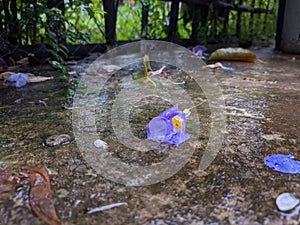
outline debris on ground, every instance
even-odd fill
[[[217,69],[219,68],[225,71],[231,71],[235,70],[231,67],[227,67],[222,64],[223,63],[218,62],[214,64],[209,64],[205,66],[202,67],[202,69]]]
[[[98,139],[94,141],[94,146],[98,148],[107,149],[108,148],[108,144],[105,142],[99,139]]]
[[[205,59],[208,55],[209,54],[205,53],[207,50],[207,48],[205,46],[201,45],[196,45],[196,46],[192,48],[192,52],[201,59]]]
[[[253,62],[257,60],[258,60],[256,55],[255,54],[255,53],[250,50],[241,48],[220,48],[212,53],[208,59],[208,61],[236,61]]]
[[[50,225],[61,225],[63,224],[57,217],[54,205],[53,196],[50,184],[50,179],[47,171],[45,167],[39,166],[41,167],[29,167],[27,166],[22,168],[30,173],[29,177],[30,185],[30,204],[33,211],[41,220]]]
[[[105,65],[101,67],[98,69],[98,72],[107,72],[109,73],[115,71],[120,70],[123,68],[115,65]]]
[[[22,87],[26,85],[28,83],[33,83],[45,81],[54,79],[53,78],[53,77],[35,76],[34,74],[30,73],[24,73],[16,72],[18,73],[10,72],[5,72],[0,74],[0,79],[4,79],[4,84],[8,83],[13,87]]]
[[[300,161],[294,160],[294,156],[291,154],[275,154],[267,156],[264,159],[264,163],[269,167],[275,170],[276,171],[280,172],[293,174],[300,173]]]
[[[116,203],[108,205],[95,208],[91,209],[88,208],[86,212],[88,214],[90,214],[98,212],[103,211],[117,207],[125,205],[127,206],[128,204],[125,202],[119,202],[121,203]]]
[[[52,147],[63,144],[66,144],[70,142],[71,138],[69,135],[65,134],[60,134],[62,135],[53,135],[47,138],[45,142],[46,145],[50,147]]]
[[[159,142],[166,142],[170,144],[176,144],[177,146],[181,143],[189,139],[190,135],[185,133],[186,119],[186,115],[184,112],[178,111],[178,103],[172,107],[168,109],[163,112],[158,116],[153,118],[146,126],[147,138],[154,141]]]
[[[11,191],[15,190],[16,186],[21,182],[22,178],[25,178],[26,176],[25,174],[17,173],[12,171],[4,170],[5,171],[0,171],[0,193],[6,192],[7,191]]]
[[[34,74],[28,73],[11,73],[8,77],[4,79],[4,83],[10,83],[11,86],[16,87],[21,87],[26,85],[27,83],[27,77],[32,76],[34,76]]]
[[[159,70],[154,71],[150,71],[148,72],[148,76],[152,76],[160,74],[162,74],[163,70],[167,67],[166,66],[162,66]]]
[[[276,199],[276,204],[279,210],[282,211],[289,211],[293,209],[298,205],[299,205],[300,201],[300,200],[295,197],[295,196],[290,193],[283,193],[279,195],[278,195]]]

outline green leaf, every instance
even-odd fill
[[[68,80],[68,77],[64,74],[60,74],[55,77],[60,81],[63,81],[64,82]]]
[[[64,91],[63,95],[66,97],[70,97],[74,95],[75,93],[75,91],[73,89],[69,88],[68,88]]]
[[[79,85],[79,81],[74,79],[72,79],[71,84],[75,87],[77,87]]]
[[[146,54],[143,58],[144,68],[144,70],[148,72],[152,70],[151,68],[149,56],[147,55]],[[146,75],[147,77],[147,74]]]
[[[58,52],[51,49],[48,49],[52,56],[57,60],[62,61],[62,59],[58,53],[56,53]],[[52,65],[51,62],[50,64]]]
[[[49,61],[50,64],[53,68],[58,69],[64,72],[67,72],[68,70],[66,66],[61,63],[57,61]]]
[[[137,72],[132,74],[132,78],[133,80],[142,79],[146,79],[147,77],[147,73],[146,76],[144,71],[139,71]]]
[[[67,47],[63,44],[59,44],[60,51],[63,52],[66,56],[69,51]]]

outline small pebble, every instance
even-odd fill
[[[107,143],[99,139],[95,140],[94,143],[95,147],[100,148],[106,149],[108,147]]]
[[[61,188],[63,189],[59,189],[57,192],[58,197],[61,198],[65,198],[69,195],[69,191],[65,189]]]
[[[60,134],[62,135],[54,135],[47,138],[45,143],[46,143],[47,146],[52,146],[50,147],[56,146],[61,144],[65,144],[69,142],[71,138],[69,135],[65,134]]]
[[[288,193],[281,193],[276,199],[276,204],[279,210],[282,211],[288,211],[293,209],[299,204],[300,200],[294,197],[292,194]]]

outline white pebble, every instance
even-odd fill
[[[108,144],[105,142],[99,139],[98,139],[94,141],[94,145],[98,148],[103,148],[104,149],[108,148]]]
[[[293,196],[292,194],[288,193],[281,193],[276,199],[276,204],[279,210],[282,211],[288,211],[293,209],[299,204],[300,200]]]

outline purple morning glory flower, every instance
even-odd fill
[[[178,146],[181,143],[189,139],[190,135],[185,133],[186,119],[186,114],[178,110],[178,103],[172,107],[164,111],[159,116],[155,117],[146,125],[146,131],[148,140],[153,140],[159,142],[166,142],[170,144],[174,144]]]
[[[5,79],[4,82],[8,82],[7,81],[11,82],[11,86],[16,87],[21,87],[25,85],[26,85],[27,81],[26,82],[26,77],[30,76],[34,76],[33,74],[29,73],[13,73]]]
[[[264,159],[264,163],[269,167],[275,170],[276,171],[286,173],[290,173],[294,174],[296,173],[300,173],[300,163],[299,161],[292,159],[294,158],[292,154],[286,154],[288,155],[282,154],[275,154],[267,156]]]

